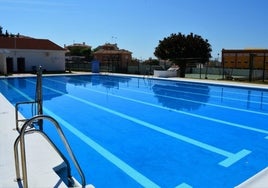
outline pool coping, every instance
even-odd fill
[[[116,76],[135,77],[147,79],[148,78],[163,80],[167,80],[180,81],[196,83],[208,84],[219,85],[231,86],[236,87],[247,87],[260,89],[268,89],[268,84],[257,83],[243,82],[228,80],[221,80],[205,79],[191,78],[171,77],[165,78],[167,77],[158,77],[151,75],[147,75],[127,74],[116,73],[104,72],[99,73],[83,72],[74,72],[74,71],[70,73],[54,74],[43,74],[43,76],[68,76],[87,75],[105,75]],[[31,73],[27,74],[17,74],[6,76],[0,76],[0,78],[6,78],[25,77],[34,77],[37,75],[33,74],[29,74]]]
[[[15,129],[15,111],[14,106],[0,93],[0,120],[1,124],[0,139],[0,173],[1,181],[0,188],[9,187],[22,187],[19,183],[15,181],[16,177],[15,168],[13,146],[15,140],[19,133]],[[28,177],[30,177],[32,181],[29,181],[29,187],[67,187],[53,169],[63,162],[50,148],[51,147],[46,147],[44,140],[40,140],[40,138],[33,137],[29,137],[29,144],[27,141],[27,147],[31,148],[32,154],[27,155],[27,161],[30,161],[29,173]],[[100,75],[136,76],[136,77],[160,79],[191,82],[197,83],[221,85],[246,87],[255,88],[268,89],[268,85],[263,84],[243,83],[230,81],[208,80],[203,80],[173,77],[171,78],[162,78],[151,76],[118,74],[112,73],[103,73]],[[237,188],[265,187],[268,183],[268,167],[267,167],[237,186]],[[32,74],[20,74],[18,75],[7,76],[9,77],[36,77]],[[92,75],[92,73],[85,73],[78,72],[70,74],[59,74],[61,75]],[[58,74],[45,75],[48,76],[54,76]],[[6,76],[0,76],[0,78],[6,78]],[[95,186],[89,185],[86,187],[93,187]],[[46,157],[48,152],[50,157]],[[41,163],[39,160],[46,161]],[[46,169],[43,171],[39,170],[41,169]],[[38,146],[35,144],[38,143]],[[43,149],[47,148],[47,150]]]
[[[240,184],[241,185],[239,185],[234,188],[263,188],[267,187],[268,183],[268,167],[265,168],[256,174]]]

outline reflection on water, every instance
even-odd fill
[[[105,87],[106,88],[117,88],[118,90],[120,82],[121,83],[125,83],[128,82],[133,78],[127,77],[120,77],[104,75],[92,75],[94,76],[72,77],[70,78],[68,82],[69,83],[76,85],[82,86],[86,86],[88,84],[92,84],[93,86],[97,85],[101,85]]]
[[[154,97],[157,99],[158,103],[166,107],[181,110],[196,110],[207,103],[209,100],[224,106],[234,106],[238,108],[243,108],[251,110],[256,110],[256,109],[267,112],[268,97],[267,96],[267,90],[259,90],[232,87],[212,86],[204,84],[199,84],[180,82],[144,78],[126,77],[106,75],[92,75],[88,76],[75,76],[53,77],[43,77],[43,100],[50,100],[54,98],[68,93],[67,88],[67,84],[71,84],[75,86],[81,86],[88,87],[89,85],[96,86],[100,85],[105,88],[109,89],[113,88],[118,89],[125,87],[130,87],[132,91],[136,90],[137,93],[141,92],[151,94],[153,93]],[[0,79],[0,90],[9,100],[13,104],[17,102],[28,100],[24,94],[33,99],[35,98],[35,84],[36,78],[32,77],[33,78],[16,78]],[[132,93],[133,98],[136,95]],[[125,84],[120,84],[121,83],[127,83]]]
[[[100,85],[108,89],[113,88],[119,89],[120,83],[127,83],[127,88],[129,83],[132,79],[131,85],[137,84],[137,88],[147,88],[153,91],[159,103],[166,107],[175,109],[180,110],[178,109],[193,110],[198,109],[203,103],[207,102],[209,97],[208,95],[209,91],[209,87],[205,85],[200,85],[196,84],[188,85],[187,86],[180,83],[174,82],[169,82],[164,80],[160,80],[139,78],[123,77],[104,75],[93,75],[95,76],[70,77],[68,83],[81,86],[85,86],[85,88],[88,84],[95,85]]]
[[[19,88],[26,88],[26,84],[27,84],[26,80],[22,79],[18,79],[18,84]]]
[[[175,109],[180,110],[184,109],[185,110],[195,110],[208,101],[209,95],[209,87],[205,85],[193,85],[190,87],[186,87],[180,84],[169,85],[155,84],[154,84],[152,88],[159,103],[166,107]],[[198,101],[199,102],[194,102],[194,101]]]
[[[221,103],[224,105],[230,105],[235,103],[239,103],[239,108],[244,108],[248,110],[259,110],[264,111],[262,112],[268,111],[267,107],[268,101],[268,94],[267,90],[263,89],[246,88],[226,87],[222,87],[221,90],[220,99],[221,97]]]
[[[12,104],[19,102],[31,100],[34,100],[36,96],[36,78],[8,78],[6,79],[1,79],[0,86],[0,90],[8,99]],[[43,86],[42,89],[43,96],[43,100],[50,100],[53,98],[58,97],[62,95],[62,93],[67,93],[66,86],[66,84],[63,84],[51,83],[51,80],[50,83],[49,87],[53,89],[56,89],[61,92],[56,92]],[[43,85],[47,84],[43,81]],[[45,78],[42,79],[45,81]]]

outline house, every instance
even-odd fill
[[[86,61],[90,61],[91,60],[89,56],[91,56],[91,46],[85,44],[87,43],[84,42],[82,43],[74,43],[71,45],[64,45],[64,47],[66,50],[66,54],[65,59],[66,57],[66,63],[89,63]]]
[[[268,68],[268,49],[222,49],[222,64],[223,62],[225,68],[247,69],[251,68],[249,67],[252,66],[253,66],[254,69],[264,69]],[[253,60],[253,65],[250,65],[250,62],[252,57],[253,57],[252,62]]]
[[[103,45],[98,47],[97,46],[97,51],[94,52],[94,59],[100,62],[100,64],[103,68],[105,65],[108,69],[108,71],[110,70],[113,72],[123,72],[123,73],[127,72],[128,68],[128,65],[131,61],[132,57],[131,52],[123,49],[119,49],[117,46],[117,44],[113,44],[107,43]]]
[[[0,74],[21,73],[34,71],[37,67],[42,66],[43,70],[50,71],[65,71],[65,49],[50,41],[46,39],[38,39],[26,37],[9,37],[1,36],[0,39]]]
[[[222,65],[227,79],[249,79],[250,82],[253,79],[257,80],[262,78],[262,80],[266,79],[268,74],[268,49],[222,49]]]

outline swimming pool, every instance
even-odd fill
[[[174,187],[178,188],[201,187],[234,187],[247,179],[267,166],[268,162],[267,148],[268,128],[268,90],[196,83],[132,77],[97,75],[89,75],[85,76],[51,76],[43,77],[44,112],[58,120],[63,129],[86,176],[87,182],[99,187]],[[20,101],[35,99],[35,78],[28,78],[18,78],[0,79],[0,92],[13,104]],[[31,116],[30,110],[26,107],[19,109],[24,116]],[[74,171],[74,175],[79,179],[78,173]]]

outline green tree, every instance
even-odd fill
[[[201,36],[190,33],[189,35],[185,35],[180,33],[176,34],[172,33],[169,37],[166,37],[162,40],[160,40],[158,45],[155,49],[154,55],[159,58],[165,60],[169,60],[176,64],[180,67],[180,77],[185,77],[186,64],[189,62],[197,61],[204,64],[204,63],[208,62],[210,57],[211,57],[211,46],[208,41],[207,39],[203,39]]]
[[[0,36],[4,35],[3,34],[3,28],[4,27],[0,26]]]
[[[5,36],[8,37],[9,37],[9,34],[7,30],[6,29]]]
[[[78,46],[69,46],[66,48],[70,51],[69,52],[65,54],[68,56],[84,56],[85,58],[85,60],[90,61],[94,60],[93,59],[93,54],[91,48],[91,47],[76,45]]]
[[[143,64],[152,65],[159,65],[159,60],[150,58],[149,59],[144,61]]]

